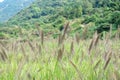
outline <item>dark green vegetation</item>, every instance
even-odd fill
[[[52,35],[52,36],[56,37],[64,27],[63,27],[66,22],[70,22],[70,26],[71,32],[68,33],[71,35],[72,35],[76,32],[80,34],[80,35],[86,32],[84,39],[85,38],[91,37],[93,33],[97,30],[101,35],[102,36],[106,33],[111,29],[113,32],[112,37],[114,37],[118,28],[120,24],[120,0],[36,0],[31,6],[26,9],[23,10],[13,17],[9,19],[7,23],[3,24],[0,25],[2,26],[13,27],[15,31],[15,29],[13,26],[17,26],[23,28],[21,29],[25,29],[29,34],[31,30],[32,31],[31,33],[34,34],[38,34],[33,32],[37,32],[35,30],[36,25],[39,25],[41,29],[42,29],[46,32],[44,33],[51,33]],[[12,34],[10,35],[18,36],[16,32],[18,31],[13,32],[8,31],[9,32]],[[2,35],[5,33],[5,34],[7,34],[6,31],[4,32],[4,29],[0,30],[3,32]]]
[[[22,9],[30,5],[34,0],[4,0],[4,1],[0,3],[0,22],[5,22],[6,21],[17,13]]]

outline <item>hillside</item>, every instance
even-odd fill
[[[85,1],[79,0],[75,0],[77,1],[71,0],[50,0],[36,0],[31,6],[26,9],[23,10],[13,17],[8,20],[7,24],[9,24],[6,26],[10,26],[10,25],[14,26],[16,25],[25,28],[26,30],[30,30],[30,28],[35,28],[36,24],[39,24],[42,29],[46,32],[49,32],[56,33],[56,34],[63,29],[63,25],[67,22],[69,21],[71,30],[70,34],[74,34],[76,32],[80,34],[83,34],[87,29],[86,37],[88,37],[92,35],[97,29],[98,33],[103,33],[110,30],[111,25],[112,27],[113,33],[113,37],[116,32],[120,24],[120,1],[118,0],[83,0]]]
[[[8,20],[10,18],[17,13],[22,9],[30,5],[34,0],[4,0],[4,1],[0,3],[0,22],[4,22]]]

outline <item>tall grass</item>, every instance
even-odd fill
[[[20,42],[19,40],[9,41],[7,43],[3,41],[0,42],[0,80],[119,80],[120,78],[120,62],[119,58],[120,54],[120,41],[118,36],[116,40],[117,41],[111,40],[109,36],[105,39],[101,40],[98,35],[97,32],[93,35],[93,39],[88,39],[84,40],[79,38],[79,34],[76,35],[76,39],[72,38],[66,38],[66,33],[68,26],[69,28],[69,23],[67,23],[63,31],[59,37],[59,39],[45,39],[44,32],[42,31],[38,28],[39,35],[40,39],[38,40],[34,40],[32,41],[28,39],[26,42]]]

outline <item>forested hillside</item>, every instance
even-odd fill
[[[4,0],[4,1],[0,3],[0,22],[4,22],[8,20],[10,18],[17,13],[22,9],[30,5],[34,0]]]
[[[14,26],[16,25],[20,27],[22,27],[26,29],[35,28],[35,24],[39,24],[42,29],[46,32],[58,32],[62,30],[63,29],[63,25],[67,22],[70,22],[70,27],[72,31],[69,33],[73,34],[76,32],[81,33],[79,34],[83,33],[83,31],[87,30],[88,32],[88,33],[87,37],[92,35],[97,29],[98,33],[103,33],[104,31],[108,31],[110,30],[110,26],[113,31],[113,36],[120,24],[120,0],[36,0],[31,6],[26,9],[23,10],[13,17],[9,19],[9,21],[5,24],[9,24],[5,26],[10,26],[10,25]]]

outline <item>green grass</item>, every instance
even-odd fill
[[[79,45],[75,40],[69,38],[64,41],[64,49],[62,49],[62,46],[58,46],[57,40],[53,40],[53,39],[44,41],[44,45],[39,48],[38,45],[40,46],[40,41],[32,41],[31,43],[33,47],[33,50],[31,46],[27,43],[29,42],[14,42],[6,44],[4,44],[4,48],[1,44],[1,53],[3,53],[2,48],[6,52],[7,56],[7,59],[6,57],[4,61],[1,56],[0,60],[0,80],[81,80],[79,79],[86,80],[109,80],[111,79],[116,80],[114,79],[119,80],[119,75],[118,77],[120,71],[119,64],[119,54],[120,42],[118,39],[117,41],[111,40],[106,44],[104,44],[105,42],[104,40],[100,40],[97,46],[92,48],[91,52],[92,53],[88,54],[88,50],[90,43],[91,40],[80,40],[80,41]],[[111,59],[110,61],[105,69],[103,69],[105,64],[107,60],[105,59],[104,58],[105,54],[109,54],[110,50],[112,53]],[[65,51],[62,51],[62,59],[61,57],[59,61],[58,58],[58,50],[60,49]],[[71,43],[73,40],[73,55],[70,51],[71,47]],[[21,49],[21,44],[23,45],[23,49]],[[100,60],[100,63],[97,62]],[[11,44],[16,43],[13,45]],[[26,56],[23,55],[25,54]],[[24,48],[24,52],[23,50]],[[39,50],[40,48],[40,52]]]

